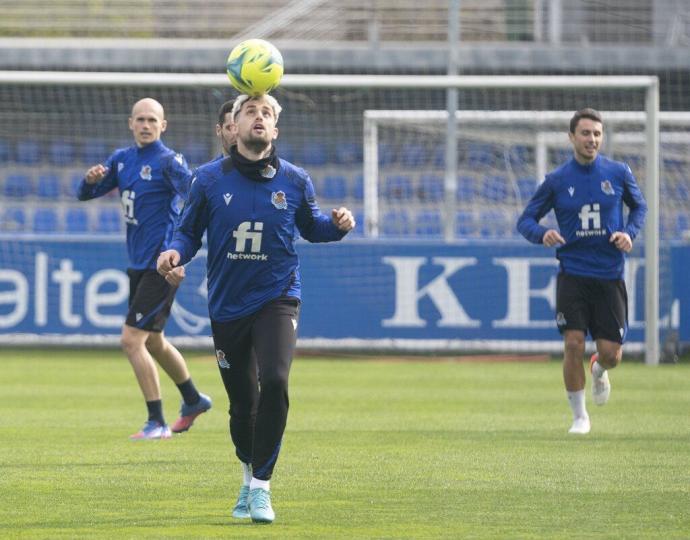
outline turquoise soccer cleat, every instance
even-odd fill
[[[237,500],[232,512],[232,517],[241,519],[250,518],[250,512],[249,514],[248,504],[249,486],[245,485],[241,486]]]
[[[250,517],[254,523],[272,523],[276,517],[271,505],[271,492],[261,488],[256,488],[249,491],[248,505]]]

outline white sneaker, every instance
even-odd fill
[[[608,402],[611,390],[611,386],[608,375],[608,371],[604,371],[600,377],[596,377],[592,374],[592,397],[596,405],[601,406]],[[593,354],[590,360],[590,373],[592,368],[598,357],[598,354]]]
[[[574,434],[586,434],[590,432],[591,427],[590,420],[588,416],[582,417],[575,418],[571,427],[567,433]]]

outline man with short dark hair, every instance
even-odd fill
[[[234,122],[232,112],[234,100],[230,100],[223,103],[220,108],[218,114],[218,120],[215,129],[216,133],[221,145],[221,154],[215,159],[221,159],[230,155],[230,150],[232,146],[236,144],[236,135],[233,130]]]
[[[282,108],[270,94],[256,97],[241,94],[234,102],[232,113],[237,144],[230,147],[230,157],[200,166],[193,180],[189,200],[169,250],[162,252],[158,260],[158,270],[171,284],[179,284],[184,276],[184,265],[199,251],[205,231],[207,235],[208,300],[218,367],[230,402],[230,431],[236,455],[242,463],[243,481],[232,515],[238,518],[250,518],[256,522],[271,523],[275,517],[271,502],[270,481],[280,450],[288,412],[288,377],[294,352],[301,297],[301,276],[295,243],[299,235],[311,242],[340,241],[356,224],[348,208],[333,209],[328,217],[317,206],[312,182],[307,172],[278,157],[273,142],[278,136],[277,122]]]
[[[597,352],[590,360],[593,399],[599,406],[607,402],[611,388],[607,370],[614,368],[621,362],[622,347],[627,331],[627,292],[623,278],[625,254],[630,252],[635,238],[643,226],[648,207],[628,165],[610,159],[599,154],[603,138],[603,122],[599,112],[589,107],[576,112],[570,122],[569,138],[573,148],[573,158],[549,174],[530,201],[517,222],[517,228],[529,241],[549,247],[557,246],[556,253],[560,266],[557,283],[556,323],[564,339],[563,377],[574,420],[569,433],[586,434],[592,429],[585,404],[585,373],[583,361],[587,331],[596,343]],[[560,230],[546,228],[538,223],[553,208]],[[628,220],[624,221],[623,204],[630,209]]]

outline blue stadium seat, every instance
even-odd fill
[[[56,209],[51,207],[41,207],[43,208],[38,208],[34,211],[33,220],[33,232],[37,233],[46,234],[56,233],[59,232],[59,217]]]
[[[81,150],[80,157],[81,161],[88,166],[105,162],[111,152],[104,140],[98,139],[89,139],[83,143]]]
[[[33,192],[33,181],[29,175],[17,173],[18,174],[11,174],[6,177],[3,190],[3,196],[10,198],[24,198],[30,196]]]
[[[99,209],[97,222],[96,225],[96,232],[107,234],[119,233],[122,229],[122,220],[121,211],[117,208],[112,208],[109,207],[105,208]]]
[[[418,196],[421,201],[434,202],[442,200],[444,195],[444,179],[437,175],[425,174],[420,176],[419,181]]]
[[[469,211],[458,211],[456,214],[455,233],[456,237],[463,238],[475,237],[477,232],[475,219],[473,213]]]
[[[690,233],[690,216],[686,213],[681,212],[676,215],[675,222],[675,235],[676,239],[683,238],[686,234]]]
[[[88,211],[84,208],[67,208],[65,215],[65,228],[68,233],[85,233],[89,232],[89,216]]]
[[[677,201],[681,202],[686,203],[690,201],[690,189],[687,184],[680,182],[675,185],[675,197]]]
[[[73,199],[77,196],[78,187],[83,179],[85,171],[75,171],[70,174],[68,179],[64,187],[64,193],[68,198]]]
[[[497,162],[496,151],[493,145],[484,143],[470,143],[467,152],[467,165],[473,170],[477,170],[491,167],[495,167],[499,164]]]
[[[402,146],[400,153],[400,161],[404,168],[417,168],[426,166],[429,160],[429,156],[427,150],[422,144],[416,143],[407,143]]]
[[[535,160],[533,147],[525,145],[513,145],[510,149],[508,156],[513,173],[518,174],[528,174],[528,171]]]
[[[552,166],[558,166],[564,163],[570,159],[573,154],[571,148],[553,148],[548,151],[549,156],[549,160]]]
[[[357,174],[354,178],[352,185],[352,189],[351,193],[353,198],[357,201],[362,201],[364,197],[364,181],[363,174]]]
[[[295,163],[295,153],[294,146],[290,142],[282,141],[278,141],[276,145],[276,152],[279,157],[283,159],[292,163]]]
[[[59,198],[61,194],[61,182],[60,178],[57,174],[47,173],[39,176],[37,181],[36,194],[39,198],[55,200]]]
[[[432,152],[432,161],[431,163],[434,168],[439,169],[445,169],[445,153],[446,151],[445,146],[436,146]]]
[[[380,233],[385,236],[406,236],[410,234],[410,217],[405,209],[387,211],[382,217],[379,225]]]
[[[662,170],[668,173],[670,172],[674,173],[678,173],[682,171],[684,167],[684,161],[679,159],[671,158],[662,158]]]
[[[443,235],[442,219],[440,211],[436,209],[437,210],[422,210],[417,213],[415,217],[415,233],[420,236],[433,237],[439,237]]]
[[[524,204],[529,201],[536,191],[537,187],[536,179],[529,177],[517,178],[517,184],[521,199]]]
[[[383,194],[386,199],[391,200],[395,200],[408,201],[412,199],[413,195],[413,186],[412,177],[405,175],[392,175],[385,178]]]
[[[197,166],[207,162],[214,157],[206,144],[194,141],[190,141],[183,145],[180,151],[183,155],[185,159],[190,166]]]
[[[22,140],[17,142],[15,150],[15,162],[27,165],[35,165],[40,163],[42,159],[41,152],[41,146],[39,142],[34,140],[30,140]]]
[[[48,160],[52,165],[64,166],[73,165],[75,158],[75,150],[72,143],[63,141],[57,141],[50,144],[48,148]]]
[[[460,176],[457,180],[457,189],[456,196],[458,201],[469,202],[474,200],[476,195],[476,181],[473,177],[467,176]]]
[[[513,234],[514,225],[510,224],[505,212],[499,210],[491,209],[481,211],[479,216],[480,224],[479,231],[482,237],[488,238],[492,238],[512,236]]]
[[[313,166],[322,166],[328,164],[329,158],[328,147],[326,143],[320,142],[312,142],[304,145],[302,149],[301,157],[299,160],[298,165],[306,167]]]
[[[328,200],[341,201],[347,197],[347,179],[341,175],[326,175],[323,181],[321,189],[321,197]]]
[[[0,230],[7,232],[24,232],[27,224],[25,209],[22,207],[7,207],[5,210],[0,221]]]
[[[11,152],[10,151],[10,146],[9,142],[3,139],[0,139],[0,164],[4,164],[10,161]]]
[[[362,163],[363,159],[363,150],[361,142],[344,141],[336,145],[334,151],[335,162],[340,165],[350,165]]]
[[[391,144],[383,143],[378,145],[378,161],[380,167],[391,165],[396,163],[397,158],[397,154],[395,146]]]
[[[492,175],[484,178],[482,186],[482,195],[487,201],[494,202],[507,202],[512,198],[514,194],[510,188],[509,190],[508,178],[501,175]]]

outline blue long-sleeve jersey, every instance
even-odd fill
[[[233,165],[233,159],[229,157],[202,165],[196,172],[187,203],[170,247],[181,254],[180,264],[186,264],[201,247],[203,233],[207,232],[207,282],[210,319],[216,322],[227,322],[253,313],[268,301],[282,296],[301,297],[301,283],[298,256],[294,246],[299,235],[311,242],[339,241],[346,233],[336,227],[329,216],[322,214],[316,202],[312,181],[305,171],[280,158],[275,176],[269,179],[259,180],[247,178]]]
[[[108,170],[106,176],[97,184],[88,184],[84,179],[80,184],[77,195],[79,200],[87,200],[102,196],[118,187],[127,229],[127,245],[130,267],[134,269],[155,269],[158,254],[167,248],[189,190],[192,174],[183,156],[167,147],[159,140],[141,148],[136,146],[116,150],[104,163]]]
[[[633,241],[644,224],[647,208],[645,200],[629,167],[625,164],[600,155],[590,164],[584,166],[572,158],[547,176],[518,219],[517,226],[520,233],[531,242],[540,244],[547,229],[538,222],[553,208],[561,235],[565,240],[565,244],[557,248],[556,255],[560,263],[560,271],[568,274],[605,279],[619,279],[623,277],[625,255],[609,241],[612,234],[618,231],[627,233]],[[627,222],[624,222],[623,203],[630,209]]]

